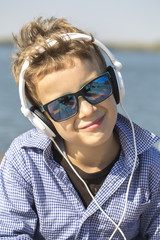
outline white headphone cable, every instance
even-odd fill
[[[121,224],[127,209],[127,207],[129,192],[131,183],[131,179],[132,180],[136,165],[137,159],[137,150],[136,141],[134,127],[133,123],[131,119],[123,106],[122,102],[120,102],[121,107],[123,111],[127,117],[130,123],[132,131],[133,141],[135,154],[134,163],[130,177],[128,183],[127,188],[125,201],[125,205],[123,213],[121,218],[116,228],[109,239],[110,240],[111,240],[117,231],[118,229],[119,231],[120,224]]]
[[[126,240],[126,238],[123,232],[120,228],[106,213],[101,207],[91,192],[87,184],[86,183],[77,172],[69,160],[66,156],[61,150],[60,148],[54,140],[54,138],[51,138],[51,139],[59,151],[66,160],[69,165],[72,169],[76,175],[81,181],[85,186],[89,194],[96,204],[101,212],[109,219],[116,228],[115,230],[117,231],[118,229],[119,231],[123,237],[124,240]]]

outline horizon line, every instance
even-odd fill
[[[145,50],[150,51],[160,51],[160,41],[154,42],[140,42],[135,41],[131,42],[132,41],[127,41],[123,40],[125,41],[116,41],[118,42],[112,41],[101,41],[109,48],[123,50],[137,50],[141,51]],[[4,38],[0,38],[0,45],[14,45],[14,42],[12,38],[8,37]]]

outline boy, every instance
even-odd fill
[[[32,111],[47,124],[56,137],[48,137],[37,129],[33,129],[14,140],[11,146],[5,155],[0,168],[0,238],[5,239],[126,239],[160,239],[160,188],[159,167],[160,153],[152,146],[159,138],[135,125],[133,129],[128,119],[118,113],[116,104],[120,101],[114,90],[114,76],[112,70],[108,67],[99,49],[93,44],[94,38],[90,40],[65,38],[73,33],[85,33],[69,24],[66,20],[53,18],[44,20],[40,18],[24,26],[16,40],[19,50],[13,64],[13,73],[18,84],[26,59],[29,63],[24,72],[26,97],[33,106]],[[27,111],[23,110],[23,114],[30,115]],[[134,130],[136,142],[134,142]]]

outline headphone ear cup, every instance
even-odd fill
[[[116,103],[119,104],[120,100],[120,91],[119,93],[118,81],[117,83],[118,80],[116,76],[115,71],[113,68],[114,67],[108,66],[107,69],[108,73],[109,72],[111,76],[111,81],[113,93]]]
[[[36,107],[32,106],[31,108],[30,106],[30,111],[34,114],[38,121],[39,118],[39,121],[43,122],[43,124],[45,128],[45,130],[43,131],[47,136],[52,137],[50,136],[55,137],[58,133],[51,121],[37,108],[39,107]],[[41,132],[41,129],[40,130]]]

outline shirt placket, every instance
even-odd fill
[[[109,174],[106,179],[102,186],[95,197],[96,200],[102,209],[107,213],[107,201],[118,191],[120,187],[129,175],[130,173],[130,169],[125,165],[124,160],[124,156],[121,156],[120,160],[118,161]],[[89,231],[90,217],[96,213],[98,210],[99,212],[99,208],[93,199],[92,201],[84,213],[81,220],[81,224],[80,225],[79,230],[76,236],[76,239],[80,239],[88,227],[88,231]],[[113,230],[116,228],[106,216],[106,223],[109,222],[108,227],[106,224],[106,226],[110,232],[111,228]],[[105,209],[102,208],[105,203]],[[124,199],[120,200],[123,202],[124,201],[125,203]],[[114,216],[108,216],[111,218]],[[92,223],[93,225],[93,220]]]

